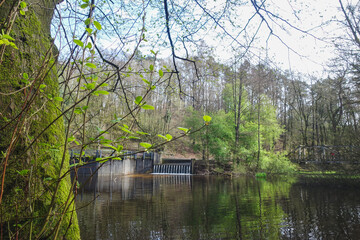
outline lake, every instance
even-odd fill
[[[77,198],[78,218],[80,226],[82,239],[200,239],[360,239],[360,188],[355,184],[350,185],[336,180],[298,180],[293,178],[273,180],[256,179],[251,177],[242,177],[234,178],[211,176],[183,175],[132,175],[134,176],[102,177],[93,177],[78,194]],[[79,183],[85,180],[79,178]]]

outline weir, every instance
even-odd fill
[[[162,164],[154,164],[153,169],[153,174],[193,174],[193,168],[194,160],[182,159],[163,159]]]
[[[158,165],[154,165],[153,173],[156,174],[191,174],[191,165],[177,164],[156,164]]]

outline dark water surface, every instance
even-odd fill
[[[305,182],[287,179],[273,181],[259,180],[244,177],[234,178],[181,175],[174,176],[168,175],[139,175],[135,176],[104,178],[94,177],[79,194],[77,199],[78,215],[82,239],[88,240],[95,239],[247,239],[360,239],[360,187],[336,182]]]

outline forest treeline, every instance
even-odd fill
[[[110,146],[120,144],[125,149],[138,149],[140,141],[150,143],[154,149],[160,144],[159,150],[179,151],[190,148],[205,160],[214,159],[221,162],[231,161],[244,164],[248,170],[258,171],[263,170],[271,172],[285,172],[293,169],[286,156],[299,146],[319,146],[329,145],[354,146],[359,145],[358,121],[359,117],[359,109],[358,80],[355,65],[345,70],[330,70],[327,78],[318,78],[313,76],[281,70],[273,67],[264,60],[254,64],[248,60],[238,59],[229,64],[219,63],[210,53],[193,57],[194,62],[185,62],[177,67],[181,76],[181,82],[172,70],[171,60],[157,59],[154,52],[147,54],[138,52],[133,60],[123,72],[121,87],[114,79],[103,86],[107,93],[91,100],[81,108],[89,108],[85,134],[77,132],[84,123],[79,106],[79,120],[72,122],[72,133],[74,137],[82,135],[90,140],[109,129],[98,142]],[[185,127],[190,133],[204,125],[202,115],[208,115],[212,117],[211,123],[201,131],[189,135],[184,139],[164,147],[162,143],[167,140],[166,133],[172,137],[184,133],[177,127]],[[132,118],[122,120],[122,116],[129,114],[129,110],[137,107],[139,99],[151,107],[131,112]],[[100,71],[102,75],[109,76],[112,71],[105,68]],[[115,122],[121,123],[115,128],[108,128]],[[64,104],[73,104],[68,99]]]

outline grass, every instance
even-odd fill
[[[352,173],[348,174],[343,172],[333,171],[300,171],[297,173],[301,176],[307,177],[322,178],[329,178],[348,179],[360,179],[360,174],[358,173]]]
[[[267,174],[266,176],[266,173],[262,172],[259,172],[255,174],[255,177],[258,178],[266,178]]]

